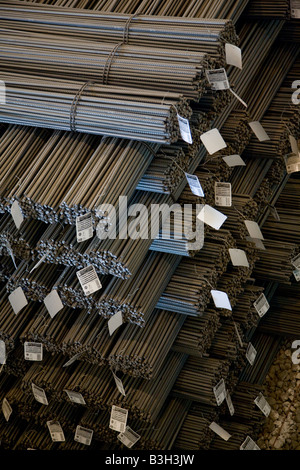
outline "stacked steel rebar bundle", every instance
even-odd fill
[[[216,332],[221,325],[218,312],[215,310],[207,308],[202,316],[194,317],[189,316],[181,328],[172,347],[173,350],[194,356],[202,357],[210,346]]]
[[[214,395],[213,389],[218,383],[222,379],[226,380],[230,365],[230,361],[211,358],[199,358],[191,356],[190,355],[177,378],[172,390],[172,395],[178,397],[210,405],[216,405],[216,399]]]
[[[267,0],[262,3],[258,0],[251,0],[248,7],[246,8],[245,15],[255,18],[259,17],[268,18],[266,17],[274,18],[287,18],[289,14],[290,10],[290,2],[287,0],[278,0],[275,5],[271,0]]]
[[[78,449],[87,448],[72,440],[77,423],[94,430],[93,448],[123,448],[109,426],[109,411],[113,404],[129,409],[129,425],[142,436],[135,449],[238,449],[247,435],[255,436],[253,430],[260,413],[243,388],[233,392],[245,360],[245,337],[260,319],[252,304],[263,291],[269,279],[289,283],[293,268],[290,260],[298,252],[294,240],[282,243],[275,235],[263,240],[267,250],[256,250],[246,238],[244,219],[256,220],[283,188],[284,165],[267,158],[262,159],[245,154],[246,167],[231,169],[222,161],[223,156],[242,152],[249,140],[248,116],[227,92],[207,92],[192,109],[194,114],[190,119],[194,143],[190,146],[182,142],[163,146],[123,139],[5,125],[1,126],[3,175],[1,181],[0,210],[9,212],[12,201],[17,199],[27,219],[18,233],[9,214],[4,214],[0,220],[0,249],[5,256],[0,259],[0,276],[10,279],[7,286],[9,293],[21,285],[30,304],[15,315],[3,287],[0,331],[10,353],[3,370],[13,374],[20,363],[23,380],[3,387],[16,412],[25,420],[22,425],[15,415],[0,434],[7,448]],[[161,70],[175,63],[175,43],[181,43],[176,60],[181,63],[187,41],[174,36],[179,29],[194,39],[194,19],[187,16],[203,17],[195,48],[188,56],[200,55],[223,60],[225,42],[237,43],[230,20],[206,20],[222,14],[237,20],[247,2],[151,1],[71,0],[67,6],[85,8],[81,10],[56,8],[64,3],[57,0],[55,8],[41,4],[38,8],[25,2],[2,2],[0,9],[0,28],[9,30],[9,40],[2,39],[7,55],[21,46],[18,30],[23,31],[29,58],[6,58],[7,72],[15,73],[19,62],[27,73],[37,73],[39,61],[54,74],[63,72],[66,53],[80,75],[87,43],[93,44],[86,54],[86,63],[94,58],[96,41],[115,41],[109,28],[103,29],[113,19],[122,43],[109,57],[109,46],[97,55],[109,85],[123,73],[125,83],[143,78],[152,83],[142,67],[155,51],[160,55]],[[176,202],[186,182],[184,171],[193,173],[201,160],[196,172],[205,190],[205,202],[214,206],[213,184],[217,180],[233,182],[233,207],[219,209],[229,217],[220,231],[205,228],[204,248],[179,262],[183,247],[171,238],[163,241],[164,225],[156,226],[151,240],[100,240],[95,237],[81,244],[77,242],[74,224],[77,216],[91,210],[94,221],[109,224],[108,216],[97,209],[102,202],[116,205],[119,195],[124,194],[135,203],[143,203],[149,208],[154,202]],[[269,51],[284,22],[274,20],[242,23],[243,72],[229,69],[230,84],[249,105],[252,119],[262,118],[293,60],[294,46],[282,47],[272,56]],[[237,415],[220,420],[213,388],[223,377],[238,411]],[[77,269],[90,264],[95,267],[103,287],[91,296],[85,296],[76,276]],[[200,142],[200,134],[211,127],[219,127],[228,147],[209,158]],[[44,362],[25,364],[22,355],[24,341],[42,341],[45,354]],[[52,288],[56,288],[65,306],[53,319],[41,303]],[[47,419],[59,419],[67,436],[67,443],[53,444],[46,428]],[[233,307],[233,312],[212,308],[211,288],[226,290]],[[227,248],[245,249],[250,268],[232,267]],[[51,401],[47,407],[38,404],[31,393],[32,382],[44,388]],[[107,320],[120,309],[125,323],[111,337],[108,332]],[[227,443],[214,435],[207,427],[213,419],[233,435]],[[259,370],[266,371],[271,342],[264,348],[260,339],[261,358],[256,358]],[[82,392],[87,406],[73,405],[68,399],[65,389]],[[83,89],[72,124],[77,125],[83,103],[88,103],[89,87]],[[204,203],[186,188],[179,202]],[[295,325],[295,302],[285,316],[290,331]],[[126,393],[124,398],[116,388],[113,372],[122,380]],[[285,119],[297,129],[297,113],[294,109]],[[289,140],[285,132],[283,147],[270,146],[280,157]],[[273,68],[262,73],[264,62],[274,57]],[[276,86],[267,88],[273,71],[276,76]],[[160,90],[168,83],[165,75],[156,86]],[[62,366],[78,353],[77,361],[69,367]],[[16,258],[17,267],[15,271],[8,241]],[[157,17],[155,25],[146,15],[170,15]],[[172,225],[173,234],[182,232],[182,227]],[[136,63],[142,64],[138,74],[132,75]],[[273,305],[261,323],[271,318]],[[39,37],[37,41],[42,29],[50,36]],[[41,231],[44,222],[53,224]],[[75,50],[83,52],[76,61]],[[166,254],[154,253],[155,246]],[[46,46],[48,58],[41,56]],[[176,126],[176,110],[171,106]],[[87,70],[89,80],[95,71]],[[136,54],[136,60],[128,57],[129,53]],[[34,11],[35,23],[29,21]],[[101,11],[96,14],[85,7]],[[159,77],[158,67],[153,73]]]
[[[182,451],[193,450],[208,450],[212,440],[213,436],[213,432],[209,428],[209,424],[216,418],[215,414],[211,413],[211,416],[205,416],[202,411],[201,406],[197,403],[193,403],[181,428],[175,442],[174,447]]]
[[[5,109],[0,108],[0,121],[8,123],[16,123],[20,125],[41,127],[116,137],[161,143],[169,143],[178,140],[180,134],[176,113],[188,119],[192,113],[188,104],[182,94],[161,92],[136,88],[125,88],[99,84],[95,82],[71,81],[60,79],[38,77],[34,75],[18,74],[0,72],[0,79],[6,83],[6,102]],[[118,107],[118,115],[114,112]]]
[[[288,337],[299,338],[299,290],[297,284],[292,283],[292,285],[279,287],[275,294],[272,309],[267,317],[263,318],[259,325],[259,330],[263,332],[263,333],[279,335]]]

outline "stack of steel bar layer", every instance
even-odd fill
[[[10,293],[18,287],[22,287],[25,291],[28,299],[42,302],[51,291],[56,288],[64,305],[73,308],[97,309],[99,315],[108,318],[121,310],[125,320],[142,326],[154,308],[180,261],[179,257],[169,254],[149,252],[141,269],[133,276],[125,281],[116,277],[100,277],[102,288],[93,294],[86,296],[80,285],[74,268],[65,268],[54,265],[43,264],[37,269],[32,271],[36,263],[32,261],[29,265],[26,261],[21,262],[7,283],[7,288]]]
[[[213,432],[209,428],[209,424],[216,419],[216,413],[211,413],[207,416],[204,415],[201,405],[197,403],[193,403],[181,428],[174,445],[174,448],[182,451],[195,450],[208,450],[213,438]]]
[[[263,292],[263,287],[257,286],[250,284],[246,284],[243,289],[243,292],[241,296],[239,296],[238,302],[235,306],[232,311],[232,316],[235,321],[241,326],[244,331],[246,331],[257,324],[259,320],[259,317],[255,308],[253,304],[257,299]]]
[[[199,317],[188,317],[185,322],[177,336],[172,348],[173,350],[194,356],[201,357],[210,346],[216,332],[220,326],[219,314],[216,310],[210,309],[206,309],[203,315]]]
[[[160,143],[170,143],[178,140],[180,135],[177,114],[188,119],[192,113],[191,109],[182,94],[146,89],[100,85],[96,82],[88,82],[39,77],[34,75],[18,74],[0,72],[0,79],[6,83],[6,103],[5,108],[0,107],[0,122],[70,131],[115,137]],[[114,113],[117,107],[119,113]]]
[[[176,380],[172,390],[172,395],[178,397],[210,405],[216,405],[216,400],[213,389],[218,383],[222,379],[226,380],[229,371],[230,361],[204,357],[201,358],[189,356]]]
[[[299,292],[299,288],[294,281],[291,286],[285,286],[279,287],[274,296],[270,311],[270,313],[262,319],[259,325],[259,330],[264,333],[268,334],[279,335],[288,337],[299,338],[299,300],[300,296]]]
[[[78,40],[64,36],[58,37],[41,34],[25,33],[16,29],[0,29],[0,35],[2,71],[9,72],[14,69],[19,73],[28,73],[37,75],[57,78],[61,77],[73,80],[94,80],[101,83],[101,78],[104,85],[152,89],[168,91],[171,80],[176,73],[177,80],[172,86],[173,92],[178,92],[191,99],[199,99],[205,90],[206,81],[203,67],[217,68],[223,64],[222,60],[217,61],[220,47],[216,43],[216,53],[211,52],[209,56],[202,52],[176,49],[176,43],[171,50],[159,48],[134,46],[130,44],[120,44],[117,49],[115,43],[107,43]],[[216,55],[215,61],[210,60]]]
[[[230,258],[228,248],[234,247],[234,241],[229,231],[220,229],[219,232],[209,235],[203,249],[196,254],[193,258],[183,258],[171,279],[167,287],[157,303],[157,308],[176,312],[187,315],[202,315],[211,298],[210,289],[216,285],[217,280],[220,275],[225,272]]]
[[[222,43],[228,42],[237,43],[237,37],[232,22],[227,20],[191,17],[171,17],[137,14],[133,16],[125,14],[83,10],[64,7],[33,6],[34,8],[22,2],[2,2],[0,9],[0,27],[12,29],[14,26],[19,30],[33,32],[42,31],[47,34],[56,34],[59,40],[61,35],[86,40],[120,43],[127,42],[131,45],[146,46],[173,49],[175,44],[177,49],[198,51],[210,54]]]
[[[290,0],[277,0],[275,4],[272,0],[265,0],[262,2],[259,0],[250,0],[248,7],[246,9],[245,14],[247,17],[256,18],[262,17],[265,18],[288,18],[290,11]]]
[[[258,330],[254,334],[251,339],[251,343],[252,343],[257,352],[256,358],[253,365],[249,364],[245,367],[241,374],[240,379],[243,382],[261,385],[263,384],[273,361],[276,356],[282,342],[282,337],[270,335],[263,333]]]

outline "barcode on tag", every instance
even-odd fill
[[[117,388],[122,395],[125,396],[126,396],[122,381],[120,378],[118,378],[114,372],[112,372],[114,377]]]
[[[4,415],[6,421],[8,421],[12,412],[12,409],[7,399],[5,398],[4,397],[2,404],[2,411]]]
[[[190,127],[188,119],[184,118],[178,114],[177,113],[177,117],[179,125],[180,132],[182,140],[190,144],[194,143],[193,142]]]
[[[124,432],[126,428],[127,419],[128,415],[128,410],[121,408],[117,406],[113,405],[112,407],[109,427],[115,431]]]
[[[260,450],[260,449],[257,445],[252,439],[250,436],[247,436],[244,442],[241,444],[240,449],[241,450]]]
[[[246,357],[251,366],[253,365],[256,357],[257,353],[256,349],[254,347],[251,342],[248,345],[246,352]]]
[[[231,416],[233,416],[235,411],[231,398],[231,397],[228,391],[226,389],[226,402]]]
[[[224,379],[221,379],[215,387],[213,387],[213,391],[217,402],[218,407],[219,406],[222,404],[226,397],[226,389]]]
[[[292,265],[297,269],[300,269],[300,254],[299,254],[291,260]]]
[[[50,433],[51,438],[53,442],[60,442],[65,441],[63,430],[59,422],[54,420],[50,421],[47,421],[47,425]]]
[[[32,388],[33,394],[36,400],[40,403],[45,404],[43,405],[48,405],[48,401],[44,389],[41,388],[32,383]]]
[[[6,345],[4,341],[2,340],[0,340],[0,364],[5,364],[6,360]]]
[[[232,205],[231,184],[229,183],[219,182],[215,182],[215,204],[218,206],[230,206]]]
[[[268,310],[270,306],[264,294],[262,293],[254,303],[253,305],[261,318]]]
[[[213,90],[225,90],[230,88],[230,87],[228,79],[226,72],[224,68],[219,68],[221,69],[206,70],[206,75],[207,79],[211,86]]]
[[[77,241],[80,242],[90,239],[93,235],[93,228],[92,215],[90,211],[89,213],[76,217],[76,229]]]
[[[300,269],[297,269],[293,271],[294,276],[297,282],[300,281]],[[1,364],[1,360],[0,362]]]
[[[200,197],[204,197],[204,193],[199,180],[197,176],[186,173],[185,173],[189,186],[193,194]]]
[[[86,403],[82,395],[83,394],[81,394],[77,392],[66,390],[64,390],[67,394],[70,400],[71,401],[78,404],[82,404],[85,405]]]
[[[93,430],[85,428],[79,425],[76,428],[76,430],[74,440],[81,443],[85,445],[90,445],[92,440],[93,434]]]
[[[30,342],[25,342],[24,345],[24,357],[26,360],[35,361],[42,361],[43,357],[43,345],[42,343]]]
[[[126,426],[126,428],[124,432],[120,433],[117,437],[126,447],[130,448],[139,440],[141,436],[139,435],[128,426]]]
[[[300,160],[299,156],[296,156],[292,155],[290,156],[286,156],[284,157],[286,166],[286,170],[288,174],[289,174],[300,171]]]
[[[291,18],[295,18],[299,19],[300,17],[300,1],[298,0],[290,0]]]
[[[271,408],[267,401],[261,392],[255,399],[254,402],[266,417],[268,417],[270,413],[271,409]]]
[[[99,279],[94,267],[95,266],[89,266],[85,268],[84,268],[79,271],[75,272],[86,296],[89,295],[98,290],[101,289],[102,286]]]

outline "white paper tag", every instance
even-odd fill
[[[216,206],[231,206],[232,204],[231,183],[219,182],[215,182],[215,202]]]
[[[77,425],[75,435],[74,440],[81,443],[85,445],[90,445],[92,440],[93,434],[93,430],[85,428],[79,425]]]
[[[221,379],[215,387],[213,387],[213,391],[217,402],[218,407],[219,406],[222,404],[226,397],[226,388],[225,384],[224,379]]]
[[[128,415],[128,410],[121,408],[117,406],[113,405],[112,407],[109,427],[115,431],[124,432],[126,428],[127,419]]]
[[[76,217],[76,230],[77,242],[82,242],[89,239],[93,237],[93,227],[92,216],[91,212],[89,212],[81,216]]]
[[[63,367],[67,367],[74,363],[83,353],[84,352],[81,352],[74,355],[74,356],[70,358],[70,360],[66,362],[63,366]]]
[[[76,272],[76,274],[86,296],[87,296],[99,290],[102,286],[99,279],[94,267],[94,266],[91,265],[82,269],[81,270]]]
[[[6,421],[9,421],[10,416],[12,412],[12,409],[7,399],[5,398],[4,397],[2,404],[2,411],[4,415]]]
[[[239,47],[229,43],[226,43],[225,46],[226,62],[228,65],[232,65],[239,68],[240,69],[242,69],[242,53],[240,48]]]
[[[236,249],[229,249],[229,253],[231,258],[231,261],[234,266],[240,266],[249,267],[249,263],[245,252],[244,250]]]
[[[223,157],[222,158],[229,167],[242,166],[246,166],[246,164],[242,158],[239,155],[235,154],[236,155],[231,155]]]
[[[70,400],[71,401],[75,403],[80,404],[86,405],[86,403],[83,396],[80,393],[68,390],[64,390],[67,394]]]
[[[60,442],[65,441],[65,438],[62,427],[58,421],[53,420],[51,421],[47,421],[47,425],[53,442]]]
[[[206,70],[206,75],[207,79],[213,90],[225,90],[230,88],[230,85],[228,79],[227,74],[224,68],[218,68],[220,69]]]
[[[227,293],[222,291],[215,290],[211,290],[211,294],[213,298],[214,303],[217,309],[218,308],[222,308],[230,310],[232,310],[232,309]]]
[[[263,240],[264,238],[259,226],[255,221],[245,220],[244,221],[246,227],[251,238],[254,238]]]
[[[44,303],[52,319],[53,318],[54,318],[57,313],[64,307],[57,291],[58,290],[52,290],[44,299]]]
[[[192,144],[193,142],[190,127],[188,119],[185,118],[177,114],[177,117],[179,125],[180,132],[182,140],[183,140],[189,144]]]
[[[269,206],[270,210],[270,211],[272,215],[275,220],[280,221],[280,217],[277,210],[275,206]]]
[[[226,402],[231,416],[233,416],[235,411],[231,398],[231,397],[228,391],[226,389]]]
[[[284,157],[286,166],[286,170],[288,174],[289,174],[300,171],[300,156],[296,155],[292,155],[290,156],[286,156]]]
[[[186,173],[185,173],[189,186],[193,194],[200,197],[204,197],[204,193],[199,180],[197,176]]]
[[[11,292],[11,293],[8,298],[9,301],[12,307],[15,314],[18,314],[28,303],[22,288],[18,286],[18,288]]]
[[[249,126],[250,126],[254,134],[255,134],[259,141],[265,141],[270,140],[270,138],[262,126],[259,121],[252,121],[254,122],[249,122]]]
[[[32,342],[24,342],[24,356],[25,360],[36,361],[42,361],[43,357],[43,345],[42,343]]]
[[[123,321],[122,313],[121,311],[117,311],[108,321],[108,326],[110,337],[114,332],[114,331],[122,325]]]
[[[244,102],[238,95],[238,94],[233,91],[232,88],[229,88],[229,90],[233,95],[236,98],[247,108],[248,107],[247,103]]]
[[[139,440],[141,436],[139,435],[128,426],[126,426],[126,428],[124,432],[120,433],[117,437],[126,447],[130,448]]]
[[[33,394],[36,400],[40,403],[45,404],[43,405],[48,405],[48,402],[46,394],[44,390],[33,383],[32,384],[32,388]]]
[[[210,206],[206,204],[202,208],[200,212],[198,213],[197,218],[207,224],[213,228],[217,230],[219,230],[227,218],[227,216]]]
[[[209,154],[211,155],[217,152],[222,149],[227,147],[227,145],[224,140],[219,131],[216,127],[202,134],[200,137],[201,140]]]
[[[6,243],[6,247],[8,252],[12,259],[14,265],[16,269],[17,269],[17,268],[14,255],[12,249],[10,242],[7,239]]]
[[[291,18],[298,19],[300,18],[300,1],[298,0],[290,0],[290,6],[291,14]]]
[[[123,385],[122,380],[119,378],[117,376],[114,372],[112,372],[114,377],[117,388],[120,393],[124,396],[126,396],[126,395]]]
[[[290,135],[289,134],[289,138],[291,146],[292,153],[299,157],[300,156],[299,154],[299,150],[298,143],[294,136]]]
[[[11,208],[11,215],[17,228],[18,230],[24,220],[24,217],[21,209],[17,201],[15,200],[12,205]]]
[[[250,436],[247,436],[244,442],[241,444],[240,449],[241,450],[260,450],[260,449],[257,445],[252,439]]]
[[[235,322],[233,322],[234,324],[235,329],[237,337],[238,337],[238,340],[241,347],[243,347],[243,342],[241,337],[237,326]]]
[[[262,393],[261,393],[255,398],[254,402],[266,417],[268,417],[270,413],[271,409],[271,408],[267,401]]]
[[[253,365],[257,354],[257,352],[256,350],[250,341],[249,343],[246,352],[246,357],[251,366]]]
[[[44,254],[40,260],[36,263],[30,271],[30,273],[31,273],[41,265],[46,258],[47,256],[47,254]]]
[[[254,303],[253,305],[261,318],[268,310],[270,306],[264,294],[262,293]]]
[[[4,341],[2,340],[0,340],[0,364],[5,364],[6,360],[6,345]]]
[[[297,269],[293,271],[294,276],[297,282],[300,281],[300,269]],[[0,362],[1,364],[1,360]]]
[[[209,428],[213,431],[224,440],[227,441],[231,436],[227,431],[216,423],[214,422],[212,422],[209,426]]]
[[[247,240],[255,244],[255,246],[257,249],[266,250],[266,249],[261,239],[255,238],[253,238],[249,236],[247,236],[246,239]]]
[[[298,255],[291,260],[292,265],[297,269],[299,269],[300,267],[300,252]]]

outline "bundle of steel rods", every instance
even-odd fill
[[[296,339],[299,337],[299,287],[294,283],[290,286],[285,286],[279,287],[273,298],[273,300],[269,314],[263,318],[259,325],[259,330],[263,332],[263,333],[279,335],[288,337],[292,337]]]
[[[190,356],[189,357],[177,378],[172,390],[172,395],[181,398],[183,398],[205,404],[214,405],[216,404],[216,399],[212,390],[223,377],[226,383],[226,379],[231,361],[212,358],[201,358]]]
[[[198,317],[193,317],[189,316],[181,328],[172,347],[173,350],[194,356],[202,357],[210,346],[216,332],[220,325],[219,315],[217,311],[212,309],[207,308],[202,316]]]
[[[180,430],[174,445],[175,448],[182,451],[195,450],[208,450],[210,446],[211,442],[213,438],[213,432],[209,428],[209,424],[217,417],[206,417],[203,413],[201,408],[198,403],[193,403],[193,404],[189,411],[185,420]]]
[[[119,43],[128,43],[132,45],[156,47],[171,49],[176,45],[176,49],[200,51],[209,54],[216,49],[216,45],[226,42],[237,43],[237,37],[232,22],[228,20],[188,17],[170,17],[138,14],[134,15],[91,11],[64,7],[64,8],[54,6],[50,7],[42,5],[32,7],[24,2],[4,3],[0,7],[0,27],[11,29],[17,22],[17,29],[23,31],[38,32],[42,29],[44,34],[54,34],[58,37],[67,35],[73,38],[82,38],[94,41],[99,41]]]
[[[233,239],[230,232],[221,229],[218,233],[210,235],[204,245],[203,249],[198,252],[193,258],[183,258],[171,279],[167,287],[157,303],[157,308],[195,316],[203,314],[205,308],[211,300],[210,290],[212,285],[215,286],[218,278],[226,269],[229,261],[229,253],[228,248],[233,246]]]
[[[238,301],[234,307],[232,311],[232,316],[235,321],[239,323],[243,330],[248,330],[254,326],[258,324],[259,317],[255,308],[253,304],[263,291],[263,288],[261,287],[249,284],[246,284],[243,289],[243,293],[239,297]]]
[[[272,0],[264,0],[264,2],[257,0],[251,0],[248,7],[245,12],[246,17],[251,17],[255,18],[259,17],[268,18],[266,17],[275,18],[287,18],[290,10],[290,2],[287,0],[280,0],[276,2],[276,4],[272,3]]]
[[[0,122],[15,123],[21,125],[48,128],[131,139],[161,143],[169,143],[178,140],[180,135],[177,114],[187,118],[192,114],[191,109],[182,94],[161,92],[157,90],[133,88],[125,88],[99,84],[95,82],[68,80],[38,77],[34,75],[4,73],[0,72],[0,79],[6,83],[6,105],[0,109]],[[117,108],[119,113],[114,113]]]
[[[0,35],[2,71],[7,72],[28,73],[40,76],[85,81],[94,80],[105,85],[169,91],[170,82],[176,73],[176,81],[172,85],[172,91],[184,94],[188,98],[196,100],[205,92],[205,80],[204,67],[218,68],[219,63],[212,63],[211,57],[218,55],[218,44],[216,44],[216,52],[208,56],[202,52],[184,51],[174,49],[168,50],[160,48],[133,46],[129,44],[120,44],[86,41],[82,39],[78,40],[64,36],[59,37],[44,35],[41,28],[41,34],[25,33],[21,31],[0,29]]]
[[[248,363],[241,373],[240,380],[244,382],[256,384],[261,385],[265,382],[265,379],[274,360],[280,347],[282,341],[282,337],[270,335],[257,330],[251,339],[251,342],[256,350],[257,354],[253,365]]]

